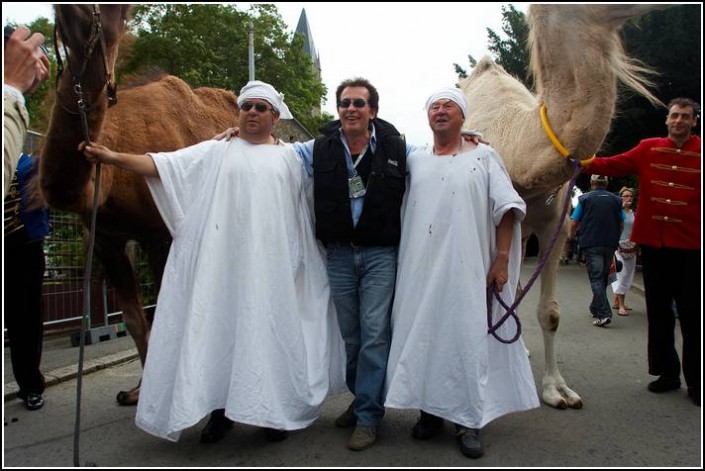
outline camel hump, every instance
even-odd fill
[[[497,72],[504,72],[506,73],[502,67],[494,62],[494,61],[489,55],[485,55],[476,65],[473,69],[469,77],[471,79],[482,74],[493,70]]]

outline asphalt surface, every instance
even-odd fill
[[[127,337],[86,346],[81,407],[80,465],[117,467],[469,467],[702,467],[702,412],[686,398],[685,389],[657,395],[645,390],[650,378],[646,365],[646,318],[640,272],[626,302],[634,308],[626,318],[615,315],[608,328],[594,328],[587,308],[591,297],[586,271],[575,264],[560,267],[557,295],[563,312],[555,346],[562,375],[585,402],[582,410],[556,410],[544,405],[531,411],[501,417],[483,429],[486,452],[481,460],[469,460],[459,453],[451,426],[447,424],[442,434],[429,441],[412,440],[409,433],[417,417],[417,411],[388,409],[376,446],[362,452],[348,451],[345,445],[351,431],[334,427],[334,419],[346,409],[352,397],[348,393],[327,398],[321,418],[307,429],[292,434],[285,442],[268,443],[258,428],[237,424],[222,442],[202,446],[197,439],[205,421],[185,431],[177,444],[147,435],[134,425],[135,408],[118,406],[115,401],[116,392],[137,385],[141,370],[132,341]],[[46,406],[38,411],[27,411],[15,395],[7,347],[5,353],[3,465],[10,467],[65,467],[73,464],[78,348],[72,347],[69,336],[46,339],[42,366],[50,386],[45,393]],[[530,361],[539,387],[543,368],[542,334],[535,316],[539,285],[526,298],[520,311],[524,340],[532,354]],[[529,259],[521,278],[527,280],[536,261]]]

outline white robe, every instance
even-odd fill
[[[387,373],[386,407],[419,409],[470,428],[482,428],[490,421],[504,414],[538,407],[539,403],[531,368],[521,338],[513,344],[503,344],[487,333],[486,277],[496,252],[496,227],[507,210],[514,210],[515,224],[509,262],[509,282],[503,287],[502,298],[511,306],[518,281],[520,264],[520,222],[525,214],[525,204],[514,189],[498,155],[488,146],[480,145],[477,149],[454,156],[433,156],[428,148],[417,149],[408,158],[410,185],[403,209],[403,221],[395,299],[392,316],[392,342]],[[516,331],[514,321],[510,319],[497,331],[504,339],[512,338]],[[505,313],[495,299],[493,313],[494,323]]]
[[[344,349],[330,295],[324,260],[315,239],[307,192],[310,182],[296,153],[289,146],[253,145],[239,138],[229,142],[207,141],[176,152],[151,154],[161,178],[147,180],[158,208],[173,238],[161,288],[145,366],[135,424],[153,435],[176,441],[182,430],[195,424],[214,409],[225,408],[227,417],[235,421],[263,427],[290,430],[304,428],[318,418],[320,406],[330,390],[340,391],[344,386]]]

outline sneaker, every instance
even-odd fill
[[[211,414],[208,422],[203,429],[200,436],[200,443],[214,443],[223,439],[228,431],[233,427],[233,421],[224,416],[225,409],[219,409],[213,411]]]
[[[661,393],[677,389],[679,389],[681,385],[680,380],[676,378],[672,378],[664,376],[660,376],[657,380],[650,382],[647,387],[650,392]]]
[[[37,393],[28,393],[26,397],[23,400],[25,404],[26,409],[32,411],[41,409],[44,405],[44,401],[42,395]]]
[[[600,327],[604,327],[610,324],[612,320],[608,317],[604,317],[606,318],[597,318],[593,323],[594,326]]]
[[[417,422],[412,429],[412,438],[423,440],[432,438],[439,431],[443,428],[443,419],[441,418],[425,412],[421,410],[420,416]]]
[[[480,439],[480,429],[475,429],[456,426],[457,432],[457,439],[462,453],[467,457],[475,459],[482,457],[484,454],[484,449]]]
[[[284,440],[289,437],[289,432],[286,430],[281,430],[269,428],[265,428],[265,436],[267,441],[272,442],[279,442]]]
[[[356,425],[356,417],[354,412],[353,403],[351,403],[345,412],[338,417],[335,421],[335,426],[342,428],[347,428],[352,427]]]
[[[355,451],[362,451],[372,446],[376,442],[377,436],[377,426],[357,426],[354,430],[348,443],[348,449]]]

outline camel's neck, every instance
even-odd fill
[[[66,70],[59,84],[57,96],[53,107],[51,121],[42,154],[40,170],[42,192],[47,201],[54,208],[80,212],[89,204],[90,196],[85,193],[93,174],[94,168],[77,149],[80,142],[85,140],[81,118],[77,113],[78,107],[70,73]],[[87,74],[82,87],[88,108],[88,126],[90,139],[97,142],[107,106],[102,95],[103,82],[94,78],[95,74]]]

